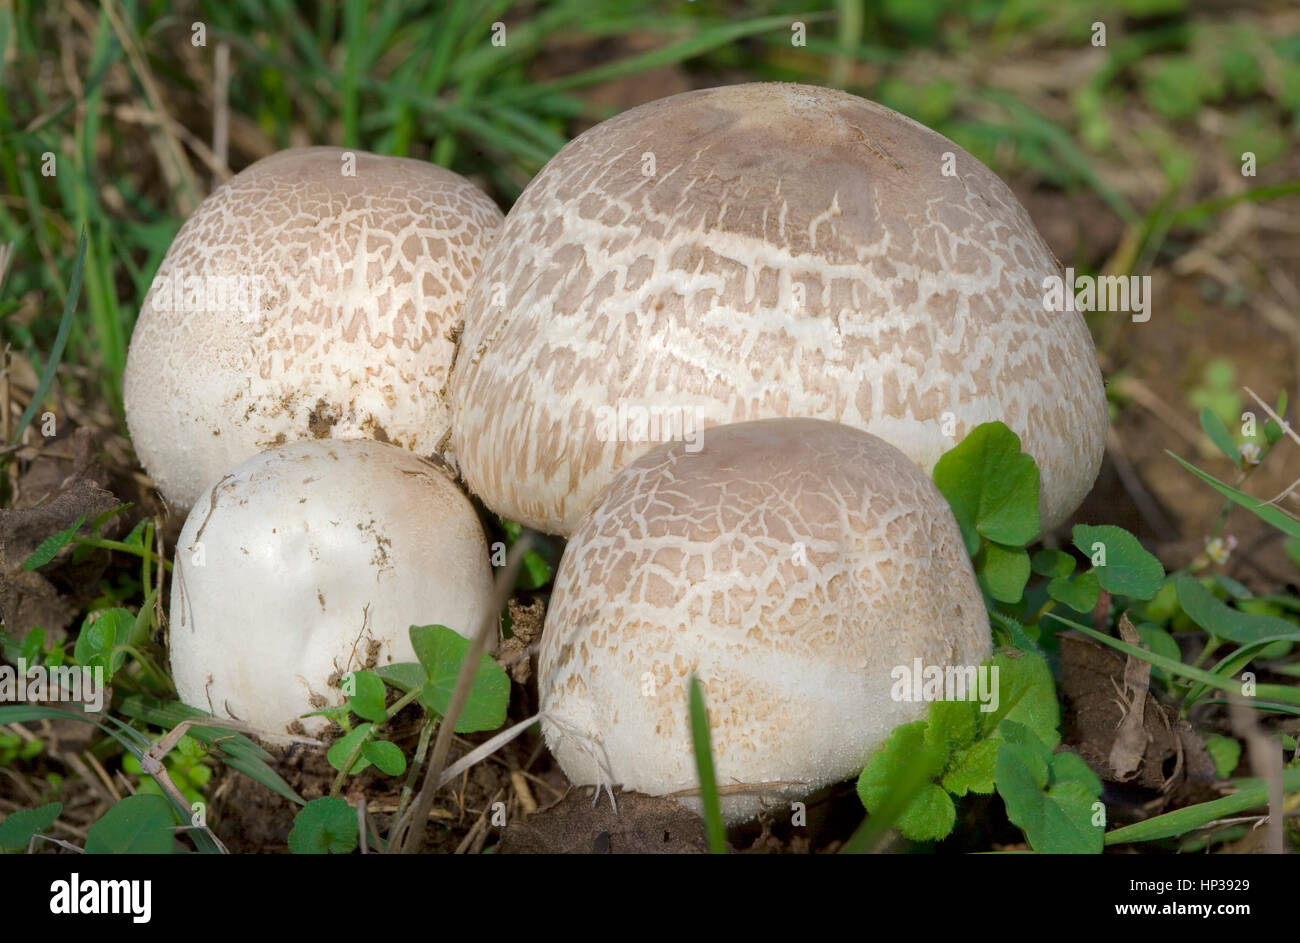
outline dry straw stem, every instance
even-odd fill
[[[1300,435],[1260,397],[1250,387],[1242,387],[1265,412],[1271,419],[1275,421],[1288,437],[1300,445]],[[1276,506],[1284,513],[1290,513],[1279,506],[1282,499],[1291,495],[1300,484],[1300,477],[1267,503]]]
[[[160,134],[154,140],[160,156],[160,166],[172,187],[177,188],[183,184],[183,190],[177,194],[177,204],[182,216],[189,216],[198,204],[199,186],[193,170],[188,161],[175,131],[175,123],[167,115],[163,98],[147,62],[136,40],[134,31],[126,28],[124,13],[118,0],[106,0],[103,8],[141,84],[150,108],[159,116],[166,116],[167,120],[158,122]]]
[[[390,840],[390,850],[395,847],[400,853],[415,854],[422,850],[425,839],[426,825],[435,794],[442,783],[442,772],[445,765],[456,723],[467,699],[482,656],[493,633],[498,630],[500,615],[508,600],[519,575],[525,554],[533,548],[534,538],[531,532],[526,531],[510,549],[505,567],[497,576],[489,609],[465,656],[445,715],[440,725],[424,782],[414,804],[403,819],[395,824]],[[413,829],[410,823],[419,823]]]
[[[1253,709],[1239,700],[1233,700],[1229,706],[1229,715],[1234,732],[1246,742],[1252,770],[1268,783],[1268,804],[1269,814],[1265,822],[1266,831],[1264,849],[1268,854],[1283,854],[1285,850],[1283,830],[1284,813],[1283,760],[1281,747],[1262,732],[1256,722]]]

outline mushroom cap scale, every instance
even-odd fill
[[[1060,522],[1078,505],[1096,477],[1104,446],[1106,400],[1093,344],[1079,313],[1043,310],[1043,281],[1060,267],[1009,188],[952,141],[886,108],[842,92],[796,85],[750,84],[690,92],[653,102],[601,123],[569,143],[542,169],[510,211],[466,303],[466,326],[451,384],[454,456],[467,485],[494,511],[544,531],[568,534],[616,471],[663,440],[601,434],[601,414],[623,407],[684,410],[705,426],[787,415],[842,421],[885,438],[927,470],[970,429],[1000,419],[1015,431],[1042,471],[1041,506],[1045,528]]]
[[[342,703],[336,677],[348,671],[417,659],[409,638],[410,625],[441,624],[469,637],[491,610],[491,575],[484,535],[470,501],[434,466],[401,448],[369,440],[307,441],[266,451],[239,465],[203,494],[189,514],[177,543],[170,615],[171,668],[180,698],[189,705],[247,722],[270,737],[281,736],[297,717],[326,703]],[[308,731],[319,730],[325,722],[313,717],[302,722]]]
[[[818,420],[781,418],[709,428],[697,453],[678,443],[659,447],[623,468],[571,537],[560,565],[539,651],[539,684],[546,741],[572,782],[583,784],[611,781],[637,791],[662,795],[696,787],[687,706],[686,680],[695,673],[705,689],[719,783],[804,782],[806,787],[774,793],[779,798],[802,794],[856,774],[896,725],[925,716],[926,703],[893,701],[891,671],[920,657],[926,665],[976,666],[989,656],[991,643],[987,614],[956,522],[944,498],[914,463],[886,442],[851,427]],[[755,815],[766,793],[725,797],[724,814],[733,822]]]
[[[260,451],[299,438],[374,438],[432,455],[448,432],[450,417],[444,392],[455,350],[452,330],[460,323],[462,303],[502,215],[494,203],[468,180],[430,163],[328,147],[282,151],[250,166],[211,194],[182,227],[160,266],[134,328],[123,383],[126,417],[139,458],[169,502],[186,508],[227,469]]]

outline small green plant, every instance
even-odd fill
[[[1048,654],[1056,650],[1055,632],[1068,627],[1152,666],[1152,676],[1185,714],[1191,705],[1243,689],[1238,674],[1257,658],[1284,658],[1300,640],[1300,602],[1286,596],[1254,597],[1242,584],[1211,570],[1231,549],[1214,543],[1186,569],[1169,574],[1132,534],[1112,525],[1076,525],[1071,533],[1073,551],[1042,548],[1030,555],[1027,546],[1038,536],[1038,473],[1031,457],[1021,452],[1018,437],[999,422],[978,427],[937,462],[933,477],[952,507],[985,594],[1000,651],[981,670],[998,669],[1000,704],[988,713],[975,701],[932,700],[926,720],[900,725],[866,764],[857,786],[865,808],[911,840],[940,840],[951,833],[957,821],[956,801],[970,793],[1000,795],[1010,821],[1022,830],[1034,851],[1097,854],[1107,844],[1168,838],[1261,803],[1263,792],[1252,786],[1231,797],[1201,804],[1107,833],[1100,779],[1078,756],[1060,749],[1059,710]],[[1244,475],[1283,437],[1284,396],[1263,427],[1263,447],[1254,454],[1241,450],[1208,406],[1201,412],[1205,431]],[[1255,499],[1178,459],[1186,468],[1226,497],[1224,518],[1233,506],[1244,507],[1300,541],[1300,524],[1271,504]],[[1289,685],[1252,682],[1247,685],[1256,709],[1300,716],[1300,691]],[[1061,614],[1063,610],[1105,619],[1109,625],[1131,611],[1143,646],[1139,648]],[[1234,738],[1211,734],[1206,744],[1219,776],[1230,776],[1241,758],[1241,744]],[[1203,631],[1207,638],[1194,665],[1184,664],[1176,632]]]
[[[974,700],[931,702],[927,720],[898,726],[864,769],[858,781],[858,793],[869,813],[881,811],[916,765],[922,767],[926,778],[900,811],[894,823],[905,837],[915,840],[939,840],[951,833],[957,817],[953,798],[997,792],[1003,797],[1010,819],[1023,828],[1034,850],[1045,852],[1101,851],[1104,815],[1097,822],[1101,783],[1076,756],[1052,753],[1061,740],[1058,728],[1060,717],[1052,675],[1043,657],[1022,653],[999,653],[979,670],[988,672],[999,692],[996,709],[990,711]]]
[[[327,759],[338,772],[328,797],[308,803],[297,815],[289,846],[294,853],[344,853],[356,846],[358,833],[356,814],[340,795],[347,776],[358,774],[372,765],[386,775],[399,776],[408,771],[407,759],[398,746],[380,736],[383,726],[409,705],[418,704],[425,712],[415,760],[401,794],[394,821],[400,820],[414,792],[414,774],[422,768],[433,731],[448,710],[458,675],[470,648],[470,641],[444,625],[411,626],[410,636],[418,661],[381,666],[373,671],[351,672],[341,680],[349,699],[345,705],[316,712],[338,723],[345,733],[327,750]],[[510,689],[509,677],[491,656],[483,654],[466,701],[456,719],[455,733],[495,730],[505,723]],[[388,685],[398,693],[392,704],[388,704]]]

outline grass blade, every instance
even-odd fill
[[[16,444],[40,407],[52,384],[56,370],[64,351],[73,320],[72,315],[80,294],[81,281],[87,246],[87,232],[83,229],[81,235],[61,318],[54,344],[36,390],[28,406],[19,421],[9,444]]]
[[[1179,836],[1223,817],[1266,805],[1268,801],[1268,782],[1253,781],[1252,785],[1234,794],[1174,811],[1108,832],[1104,840],[1105,845],[1150,841]],[[1283,775],[1283,792],[1293,792],[1300,789],[1300,766],[1286,770]]]
[[[1170,455],[1185,468],[1233,502],[1244,508],[1289,536],[1300,540],[1300,522],[1289,516],[1279,508],[1265,501],[1246,494],[1207,474],[1169,450]]]
[[[702,687],[696,677],[691,675],[689,700],[691,729],[704,818],[711,854],[727,854],[725,829],[722,818],[719,795],[712,755],[709,723]]]
[[[1169,674],[1189,678],[1215,690],[1231,692],[1239,692],[1241,685],[1240,681],[1186,665],[1178,660],[1166,657],[1128,644],[1049,611],[1045,617],[1054,619],[1113,648],[1163,669]],[[1259,684],[1255,686],[1257,696],[1289,705],[1300,706],[1300,689],[1281,685]],[[1286,712],[1300,714],[1300,710],[1293,709]]]

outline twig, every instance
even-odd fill
[[[440,784],[456,723],[467,699],[489,638],[498,630],[500,615],[515,585],[526,553],[533,548],[534,538],[531,532],[525,532],[510,549],[504,569],[497,576],[489,609],[465,656],[446,712],[440,726],[424,782],[407,818],[395,824],[390,836],[390,851],[397,847],[401,853],[415,854],[424,847],[427,818]]]

